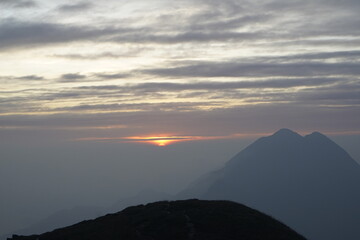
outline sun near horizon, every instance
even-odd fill
[[[164,147],[173,143],[175,141],[169,140],[165,140],[166,139],[162,140],[155,140],[151,142],[151,143],[160,147]]]
[[[139,136],[123,138],[130,141],[128,142],[138,143],[142,143],[154,145],[160,147],[164,147],[177,142],[184,141],[188,141],[193,140],[187,137],[169,136],[167,135],[155,135],[151,136],[144,136],[146,137]]]

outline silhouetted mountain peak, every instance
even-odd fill
[[[344,149],[329,138],[326,136],[318,132],[314,132],[304,137],[308,145],[309,145],[315,150],[319,152],[327,153],[328,154],[327,158],[331,158],[344,159],[345,155],[347,159],[348,159],[354,164],[358,165],[357,164]],[[350,161],[344,161],[343,159],[342,164],[344,164]]]
[[[299,136],[299,134],[291,130],[286,128],[283,128],[279,130],[272,135],[276,136]]]
[[[270,136],[260,138],[232,158],[222,169],[202,180],[198,196],[204,199],[225,199],[240,202],[276,217],[311,239],[323,239],[330,240],[347,239],[355,240],[360,239],[360,230],[356,224],[360,221],[360,209],[358,205],[360,198],[359,188],[360,184],[360,166],[340,146],[324,135],[318,132],[314,132],[304,137],[288,129],[281,129]],[[197,185],[191,188],[197,190]],[[337,219],[342,219],[341,225]]]
[[[302,136],[298,134],[298,133],[286,128],[284,128],[279,130],[272,135],[267,138],[275,138],[284,140],[299,139],[303,138]]]
[[[339,146],[334,142],[326,136],[322,134],[319,132],[314,132],[304,137],[307,141],[308,142],[314,145],[324,145],[329,146],[329,144],[333,147],[334,147],[338,148]]]
[[[114,214],[110,214],[96,219],[79,223],[78,224],[39,235],[27,236],[13,236],[12,240],[62,240],[66,239],[77,240],[95,240],[100,239],[111,240],[115,239],[132,240],[147,240],[151,239],[162,240],[185,240],[189,239],[204,240],[229,240],[244,239],[253,240],[257,239],[268,240],[278,239],[279,240],[304,240],[304,238],[283,224],[272,218],[260,212],[240,204],[228,201],[208,201],[192,199],[183,201],[165,201],[130,207],[120,212]]]
[[[263,161],[268,161],[268,155],[266,155],[259,157],[259,155],[267,154],[274,155],[286,155],[293,154],[293,151],[299,151],[298,146],[304,145],[305,141],[304,137],[293,131],[284,127],[273,134],[269,136],[260,138],[240,152],[227,162],[225,165],[234,167],[241,163],[245,159],[255,162]],[[231,170],[236,170],[235,168]]]
[[[319,132],[315,131],[316,132],[312,132],[311,134],[305,136],[305,138],[314,138],[319,139],[328,140],[330,139],[323,134]]]

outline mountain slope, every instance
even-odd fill
[[[304,240],[304,238],[283,224],[257,211],[237,203],[225,201],[211,201],[187,200],[170,202],[166,201],[137,206],[128,208],[116,214],[110,214],[94,220],[85,221],[75,225],[48,233],[26,237],[18,236],[14,236],[11,240],[62,240],[66,239],[77,240],[85,239],[90,240],[100,239],[107,240],[119,239],[128,240],[132,239],[141,240],[149,239],[158,240],[183,240],[187,239],[200,240],[236,240],[240,239],[253,240]]]
[[[344,239],[353,240],[360,239],[360,229],[357,225],[360,221],[360,166],[340,147],[325,136],[316,132],[304,137],[287,129],[282,129],[271,136],[259,139],[231,159],[224,168],[216,172],[216,180],[210,175],[208,180],[211,184],[206,188],[194,194],[191,190],[180,193],[184,196],[191,194],[204,199],[225,199],[239,202],[271,215],[285,223],[308,238],[316,240],[332,240]],[[206,179],[202,179],[202,185],[206,187]]]
[[[119,200],[111,206],[106,208],[81,206],[75,207],[71,209],[62,210],[58,211],[43,219],[23,229],[15,230],[8,234],[0,236],[0,240],[5,240],[14,234],[19,235],[25,235],[38,234],[54,230],[55,229],[71,225],[84,220],[94,219],[95,218],[105,214],[106,213],[112,213],[117,212],[126,208],[127,207],[142,204],[158,201],[166,200],[170,200],[174,197],[168,194],[148,189],[146,189],[136,194],[136,195]]]

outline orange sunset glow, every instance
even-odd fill
[[[155,145],[160,147],[164,147],[171,144],[178,142],[184,141],[188,141],[195,140],[190,137],[186,137],[170,136],[149,136],[145,137],[128,137],[123,139],[131,140],[129,142],[143,143]]]
[[[149,142],[152,144],[154,144],[158,146],[163,147],[175,142],[174,140],[167,140],[163,139],[165,140],[154,140]]]
[[[140,136],[118,137],[96,137],[82,138],[74,139],[74,141],[84,141],[107,142],[117,142],[140,143],[149,144],[161,147],[164,147],[175,143],[193,141],[219,140],[222,139],[233,139],[242,138],[255,137],[259,135],[261,136],[266,135],[266,133],[256,134],[241,134],[237,133],[239,134],[235,134],[220,136],[202,136],[180,135],[160,135],[162,134],[156,135]]]

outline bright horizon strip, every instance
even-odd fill
[[[83,141],[106,142],[110,142],[137,143],[149,144],[159,146],[165,146],[180,142],[195,141],[217,140],[226,139],[251,138],[260,137],[264,137],[272,135],[275,131],[274,132],[258,133],[251,133],[235,134],[220,136],[208,136],[170,135],[166,135],[158,134],[143,136],[118,137],[97,137],[79,138],[71,140],[73,141]],[[354,135],[360,134],[360,132],[356,131],[355,132],[347,131],[334,132],[328,131],[323,131],[322,133],[329,136]],[[307,135],[312,133],[313,131],[294,131],[298,133],[303,136]]]
[[[193,136],[152,136],[148,137],[127,137],[122,139],[126,139],[131,140],[126,142],[144,143],[156,145],[162,147],[178,142],[187,141],[191,141],[195,140],[195,137]]]
[[[235,134],[224,136],[193,136],[171,135],[159,135],[141,136],[119,137],[102,137],[78,138],[73,141],[89,141],[106,142],[110,142],[117,141],[129,143],[141,143],[154,145],[163,147],[172,144],[180,142],[193,141],[217,140],[226,139],[230,139],[243,138],[259,136],[265,136],[269,134],[258,133],[260,134]]]

